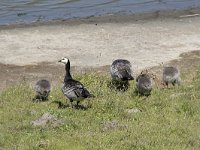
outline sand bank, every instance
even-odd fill
[[[17,26],[1,27],[0,30],[0,63],[5,67],[6,65],[17,66],[35,65],[44,62],[55,65],[58,65],[57,61],[64,56],[70,58],[72,66],[77,66],[81,68],[106,66],[111,64],[114,59],[120,58],[124,58],[131,61],[135,70],[139,70],[148,67],[155,66],[162,62],[167,62],[174,59],[177,59],[181,53],[188,52],[195,50],[200,50],[200,16],[197,14],[186,13],[176,15],[173,17],[163,17],[149,16],[150,19],[133,19],[135,16],[117,16],[109,16],[102,18],[75,21],[59,23],[45,24],[22,25]],[[6,86],[6,81],[1,77],[3,81]],[[26,69],[21,69],[22,74]],[[63,66],[59,65],[63,70]],[[8,77],[6,73],[4,77]]]
[[[5,29],[0,29],[0,63],[6,64],[23,65],[27,65],[45,62],[56,63],[61,57],[65,56],[71,58],[72,65],[86,67],[95,67],[109,65],[114,59],[121,58],[129,59],[133,63],[133,67],[142,68],[151,66],[177,58],[181,53],[190,51],[200,49],[200,16],[192,17],[180,17],[178,18],[162,18],[147,20],[129,21],[109,22],[88,23],[69,25],[65,23],[63,24],[58,24],[35,26],[30,26],[21,28]]]

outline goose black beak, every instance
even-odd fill
[[[60,62],[61,62],[61,60],[57,61]]]

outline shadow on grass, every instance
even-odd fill
[[[129,86],[129,84],[128,80],[124,81],[120,80],[111,80],[110,83],[109,81],[107,86],[112,90],[115,90],[124,92],[128,90]]]
[[[49,100],[50,99],[46,98],[41,97],[43,98],[38,97],[34,97],[32,100],[32,102],[37,103],[41,102],[45,102]]]
[[[58,109],[64,109],[71,108],[69,109],[73,108],[71,109],[82,110],[88,110],[86,109],[91,108],[91,106],[86,106],[78,104],[80,105],[74,105],[72,106],[68,104],[64,104],[60,101],[54,101],[50,103],[54,103],[58,105]]]

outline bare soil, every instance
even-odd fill
[[[90,71],[100,73],[107,73],[109,76],[109,66],[113,60],[120,58],[128,59],[133,64],[134,77],[143,69],[149,68],[153,71],[160,77],[161,73],[161,63],[170,64],[180,67],[181,71],[188,73],[188,70],[200,64],[199,60],[200,40],[200,17],[194,13],[200,12],[198,11],[191,11],[173,15],[175,17],[157,17],[161,14],[146,15],[145,20],[135,16],[109,16],[101,18],[81,20],[68,22],[63,22],[48,24],[37,24],[24,26],[22,25],[17,26],[0,27],[0,91],[10,86],[26,81],[32,86],[38,79],[44,78],[49,80],[54,84],[62,84],[64,73],[64,65],[56,62],[62,57],[69,57],[72,67],[72,74],[79,73],[84,73]]]
[[[0,81],[0,91],[1,91],[6,88],[20,83],[25,81],[26,82],[30,84],[30,86],[33,86],[36,81],[43,78],[47,79],[51,81],[53,85],[61,85],[63,81],[65,71],[64,69],[64,65],[52,64],[47,62],[45,62],[34,65],[18,66],[14,65],[10,65],[0,64],[0,71],[1,69],[0,76],[1,76]],[[199,66],[200,66],[200,50],[184,53],[180,55],[181,58],[170,61],[164,65],[171,65],[176,66],[180,69],[182,74],[187,74],[188,76],[187,80],[191,80],[195,74],[194,69]],[[105,74],[109,76],[109,66],[104,66],[100,67],[86,68],[80,67],[72,67],[71,72],[72,70],[72,74],[93,72],[101,74]],[[147,69],[155,74],[160,78],[161,78],[162,70],[162,66],[153,66],[155,67],[151,67],[147,68]],[[139,70],[138,70],[136,74],[139,74]]]

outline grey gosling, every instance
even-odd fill
[[[63,85],[62,87],[62,91],[65,96],[70,100],[72,106],[73,108],[73,101],[76,101],[77,102],[77,106],[79,105],[80,101],[84,100],[86,98],[93,97],[93,95],[86,89],[82,83],[78,81],[73,79],[70,73],[70,62],[68,58],[63,58],[57,62],[60,62],[65,64],[65,70],[66,72]]]
[[[140,93],[139,94],[139,95],[144,96],[149,96],[151,93],[153,87],[152,80],[149,74],[148,74],[141,72],[141,73],[136,79],[136,92]]]
[[[50,93],[51,89],[51,85],[49,81],[44,79],[40,79],[42,80],[38,80],[35,85],[35,89],[36,95],[34,99],[32,100],[35,101],[39,101],[48,100],[48,97]]]
[[[175,86],[175,84],[181,85],[180,84],[181,81],[180,74],[179,70],[175,67],[164,67],[163,72],[163,80],[164,84],[168,87],[170,83],[174,86]]]
[[[114,60],[110,67],[110,71],[112,79],[111,83],[112,87],[113,85],[116,89],[124,91],[128,89],[129,84],[128,81],[130,80],[134,80],[133,76],[132,75],[131,63],[127,60],[123,59],[116,59],[118,60]]]

